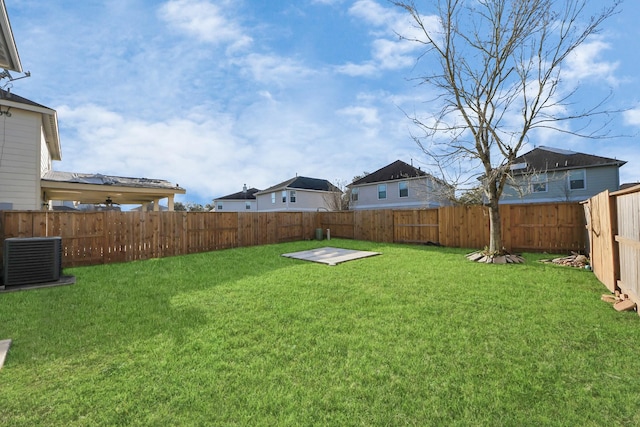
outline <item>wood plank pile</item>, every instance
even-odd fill
[[[628,295],[624,294],[617,290],[614,294],[604,294],[601,296],[601,300],[611,304],[616,311],[637,311],[637,305]],[[637,313],[640,314],[640,312]]]
[[[549,263],[580,268],[584,268],[590,265],[588,258],[584,255],[572,252],[570,256],[556,258],[548,260],[541,260],[541,262]]]
[[[465,256],[471,261],[480,263],[497,264],[520,264],[525,262],[524,258],[520,256],[515,254],[493,255],[486,254],[482,251],[477,252],[473,252]]]

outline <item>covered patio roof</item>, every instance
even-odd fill
[[[85,204],[104,204],[108,202],[115,204],[147,204],[154,201],[154,208],[158,208],[160,199],[167,198],[169,210],[173,210],[173,201],[175,194],[185,194],[187,190],[165,180],[144,178],[134,178],[95,174],[49,171],[41,178],[41,190],[45,201],[52,200],[75,201]]]

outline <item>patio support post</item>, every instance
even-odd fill
[[[168,211],[172,212],[173,210],[174,212],[174,195],[170,195],[169,197],[168,195]]]

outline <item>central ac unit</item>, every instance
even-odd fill
[[[3,266],[2,277],[4,286],[11,286],[44,283],[58,281],[62,274],[62,237],[35,237],[33,238],[5,238],[3,249]]]

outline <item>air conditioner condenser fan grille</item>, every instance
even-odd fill
[[[5,240],[4,249],[3,277],[5,286],[32,284],[56,281],[60,279],[62,269],[61,244],[61,237],[51,238],[11,238]]]

